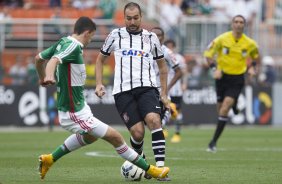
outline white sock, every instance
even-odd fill
[[[131,162],[133,162],[138,156],[137,152],[136,152],[125,143],[123,145],[116,148],[115,148],[118,154],[123,158]]]
[[[83,136],[79,134],[74,134],[70,135],[65,141],[64,144],[67,148],[69,151],[73,151],[82,147],[88,144],[83,140]]]

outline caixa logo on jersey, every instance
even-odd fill
[[[145,57],[149,57],[149,53],[147,53],[143,51],[130,49],[131,50],[123,50],[122,53],[123,56],[130,56]]]

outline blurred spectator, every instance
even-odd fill
[[[7,6],[11,8],[23,7],[24,5],[24,0],[3,0],[4,2],[4,6]]]
[[[183,14],[180,8],[176,2],[175,0],[165,0],[160,6],[160,25],[163,29],[168,39],[175,39],[175,38],[180,36],[179,24],[182,16]]]
[[[98,7],[102,12],[102,16],[98,18],[110,20],[112,21],[114,18],[116,11],[117,7],[117,3],[116,0],[100,0],[99,3]],[[105,35],[106,36],[113,28],[113,22],[112,24],[104,26],[105,25],[100,25],[100,27],[99,31],[101,31],[101,35]]]
[[[184,15],[189,15],[187,16],[194,15],[195,15],[197,10],[196,10],[198,5],[198,1],[196,0],[183,0],[180,6],[181,9]]]
[[[100,0],[99,3],[98,7],[102,10],[103,14],[101,18],[104,19],[113,19],[114,16],[116,11],[117,5],[117,4],[116,0]]]
[[[9,76],[12,77],[12,84],[15,85],[21,85],[25,84],[27,77],[27,69],[23,60],[22,61],[22,56],[17,56],[16,59],[16,63],[10,68],[9,72]]]
[[[33,60],[33,56],[29,56],[28,58],[27,56],[27,67],[26,65],[27,71],[27,80],[28,84],[35,85],[37,85],[38,79],[37,73]]]
[[[278,20],[281,21],[282,19],[282,0],[276,0],[274,8],[273,15],[274,20]],[[275,30],[276,34],[281,35],[282,35],[282,28],[281,24],[276,25],[278,24],[275,25]]]
[[[94,8],[97,4],[97,0],[73,0],[72,5],[73,7],[79,9],[83,9]]]
[[[5,71],[2,65],[2,57],[0,57],[0,84],[2,84],[2,81],[4,77],[5,73]],[[0,51],[0,55],[3,55],[1,53]]]
[[[274,65],[275,65],[273,58],[270,56],[264,56],[262,60],[262,62],[261,73],[259,74],[258,79],[261,85],[266,86],[272,86],[275,81],[276,81],[277,75]]]
[[[210,0],[200,0],[200,4],[199,2],[198,6],[197,10],[198,8],[198,13],[201,15],[210,16],[213,12],[213,8],[210,3]]]
[[[10,15],[10,8],[8,7],[3,7],[2,11],[0,11],[0,20],[10,20],[13,18]],[[11,38],[12,36],[12,25],[10,23],[6,23],[5,26],[5,35],[7,38]]]
[[[213,16],[216,20],[223,21],[229,21],[227,14],[227,8],[231,2],[231,0],[210,0],[210,4],[213,8]]]
[[[61,0],[49,0],[49,7],[61,7]]]
[[[65,18],[63,17],[62,16],[62,8],[60,7],[55,7],[53,10],[53,14],[51,16],[51,21],[50,21],[51,23],[54,22],[53,24],[49,24],[46,26],[51,27],[52,30],[49,32],[54,33],[61,37],[63,34],[67,34],[68,33],[67,29],[64,25],[60,24],[57,24],[57,19]]]

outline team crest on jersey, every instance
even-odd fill
[[[149,57],[149,54],[143,51],[130,49],[131,50],[123,50],[122,53],[123,56],[132,56],[145,57]]]
[[[248,50],[244,49],[242,51],[242,56],[245,57],[247,56],[247,51]]]
[[[228,47],[224,47],[222,51],[222,53],[226,55],[229,54],[230,49]]]
[[[128,123],[129,119],[129,117],[127,113],[126,111],[125,114],[124,112],[122,116],[125,123]]]
[[[142,38],[143,42],[147,44],[150,42],[150,39],[148,35],[143,35]]]
[[[59,51],[60,51],[61,47],[61,45],[57,45],[56,50]]]

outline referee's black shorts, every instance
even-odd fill
[[[147,114],[152,112],[160,114],[161,112],[161,108],[159,100],[159,93],[157,89],[158,88],[150,87],[139,87],[133,89],[129,91],[122,92],[114,95],[115,103],[115,104],[120,115],[123,121],[127,127],[129,129],[137,123],[141,121],[144,121],[144,119]]]
[[[224,98],[228,96],[233,98],[236,100],[237,100],[244,86],[245,79],[244,78],[244,74],[236,75],[231,75],[223,73],[222,79],[216,80],[215,84],[216,84],[217,102],[223,102]]]

